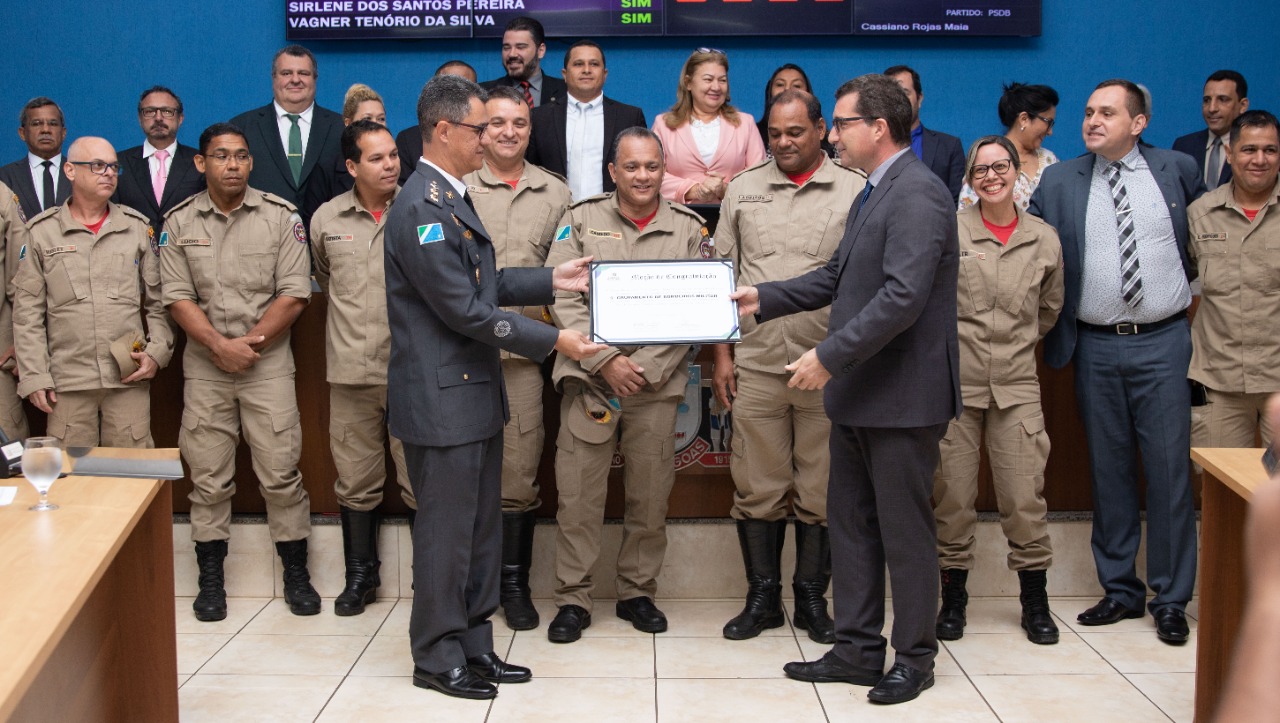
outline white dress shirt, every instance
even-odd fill
[[[149,175],[153,180],[156,176],[160,161],[155,155],[158,149],[149,142],[149,140],[145,140],[142,147],[142,152],[143,158],[147,160],[149,169]],[[168,150],[169,155],[164,161],[164,177],[167,179],[173,163],[177,148],[176,140],[163,150]]]
[[[700,156],[704,164],[709,166],[714,158],[718,146],[721,129],[721,119],[718,115],[715,120],[708,123],[695,119],[691,119],[691,132]]]
[[[292,121],[287,116],[289,112],[273,100],[273,104],[277,117],[278,125],[282,146],[287,154],[289,146],[289,136],[292,125]],[[303,157],[305,158],[315,105],[314,103],[305,110],[296,115],[300,115],[299,124]]]
[[[603,192],[604,126],[603,93],[585,104],[571,96],[567,96],[566,123],[567,174],[570,189],[574,200],[581,200]]]
[[[43,191],[44,185],[44,159],[29,152],[28,157],[32,179],[37,199],[41,208],[45,208],[45,203]],[[52,175],[56,200],[60,180],[63,157],[61,153],[47,160],[51,161],[50,171]]]
[[[1206,185],[1211,191],[1216,186],[1227,160],[1230,136],[1229,132],[1216,136],[1210,131],[1207,139],[1205,153],[1205,176]],[[1209,168],[1209,162],[1215,139],[1219,139],[1221,143],[1217,168]]]

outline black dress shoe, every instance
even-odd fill
[[[1140,608],[1136,610],[1128,608],[1113,599],[1104,597],[1099,603],[1078,615],[1077,620],[1081,625],[1092,626],[1110,625],[1125,619],[1141,618],[1145,612]]]
[[[631,622],[634,628],[640,631],[648,633],[658,633],[665,632],[668,628],[667,618],[656,606],[650,597],[644,596],[626,600],[619,600],[616,605],[616,613],[619,618]]]
[[[831,652],[827,652],[821,659],[811,662],[791,662],[784,665],[784,672],[790,678],[804,682],[819,683],[840,682],[864,686],[875,686],[883,676],[882,670],[861,668],[848,663]]]
[[[420,688],[435,690],[449,696],[468,699],[493,699],[497,694],[497,687],[479,677],[467,667],[460,666],[441,673],[431,673],[415,666],[413,676],[413,685]]]
[[[868,692],[868,699],[875,703],[888,704],[902,703],[916,698],[923,691],[933,686],[935,679],[932,671],[920,671],[896,662],[887,674]]]
[[[560,607],[558,613],[548,627],[548,640],[555,643],[569,643],[580,639],[583,630],[591,625],[591,614],[581,607],[573,604]]]
[[[1157,637],[1166,643],[1174,645],[1182,645],[1187,642],[1189,634],[1189,628],[1183,611],[1173,608],[1166,607],[1158,610],[1153,613],[1156,625]]]
[[[493,651],[484,655],[467,658],[467,667],[479,677],[491,683],[520,683],[529,681],[533,676],[529,668],[506,663]]]

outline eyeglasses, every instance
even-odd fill
[[[695,49],[695,52],[704,54],[709,53],[725,56],[727,55],[724,51],[716,48],[706,47],[699,47]]]
[[[112,175],[118,175],[120,170],[120,164],[116,162],[107,163],[99,160],[91,161],[69,161],[72,165],[83,166],[87,166],[91,173],[102,176],[107,175],[107,171],[110,170]]]
[[[861,121],[873,121],[879,118],[875,116],[861,116],[839,117],[832,117],[832,127],[838,132],[843,132],[845,124]]]
[[[30,128],[37,129],[45,127],[52,129],[56,129],[62,127],[63,123],[61,120],[52,120],[36,119],[28,121],[25,125]]]
[[[172,107],[140,107],[139,114],[145,118],[151,119],[157,116],[157,114],[166,119],[172,119],[179,113],[179,109]]]
[[[453,125],[465,127],[475,131],[477,139],[480,139],[484,134],[487,129],[487,126],[477,125],[463,122],[445,121]]]
[[[219,165],[225,165],[233,160],[239,165],[247,164],[251,159],[251,154],[246,151],[241,151],[233,154],[229,154],[224,152],[205,155],[205,158]]]
[[[998,175],[1002,175],[1006,173],[1011,169],[1013,164],[1010,160],[1001,160],[989,165],[977,165],[972,167],[971,172],[971,177],[976,180],[986,177],[989,171],[993,171]]]
[[[1038,114],[1032,114],[1034,118],[1038,119],[1046,124],[1050,130],[1053,128],[1057,120],[1053,118],[1047,118]]]

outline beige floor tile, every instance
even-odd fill
[[[409,525],[405,525],[395,526],[396,536],[398,580],[399,589],[398,593],[401,598],[411,598],[413,594],[412,581],[412,542]]]
[[[760,636],[749,640],[736,641],[719,638],[684,638],[659,635],[655,638],[658,678],[783,678],[783,665],[796,659],[800,651],[794,638]]]
[[[430,690],[413,687],[411,676],[398,677],[348,677],[333,695],[317,720],[318,723],[402,723],[408,721],[447,721],[451,723],[483,723],[493,701],[473,701],[449,697]]]
[[[824,720],[822,707],[813,685],[785,679],[680,679],[682,680],[658,680],[658,719],[664,723],[675,721],[733,721],[820,721]]]
[[[284,723],[313,721],[341,681],[341,676],[247,675],[221,675],[202,674],[191,677],[179,690],[180,715],[183,723],[239,723],[243,722]]]
[[[947,642],[945,646],[967,675],[1035,675],[1098,674],[1115,673],[1114,669],[1095,651],[1073,633],[1062,633],[1058,645],[1038,645],[1030,643],[1022,634],[966,634],[961,640]]]
[[[349,675],[355,676],[378,677],[402,677],[413,671],[413,662],[408,635],[398,636],[384,635],[373,638],[356,663]]]
[[[1063,630],[1072,630],[1079,633],[1122,633],[1145,632],[1154,637],[1155,633],[1155,623],[1151,615],[1144,611],[1143,617],[1126,619],[1110,625],[1100,626],[1085,626],[1077,622],[1077,615],[1095,604],[1102,598],[1051,598],[1050,603],[1055,614],[1064,625]],[[1198,623],[1193,617],[1187,616],[1188,627],[1193,631],[1197,629]]]
[[[177,637],[177,667],[179,675],[190,675],[195,673],[232,639],[232,633],[206,634],[179,633]]]
[[[1079,633],[1081,639],[1096,650],[1121,673],[1194,673],[1196,661],[1197,631],[1192,631],[1187,642],[1179,646],[1167,645],[1150,632],[1120,633]]]
[[[965,633],[1011,633],[1025,635],[1021,627],[1021,603],[1017,598],[971,597],[967,607]],[[1056,619],[1059,629],[1065,629],[1062,619]],[[1053,609],[1051,603],[1051,610],[1057,618],[1058,611]]]
[[[581,640],[568,644],[549,643],[544,632],[517,633],[508,657],[512,662],[532,669],[535,676],[550,678],[578,678],[588,675],[594,678],[652,678],[654,674],[654,649],[653,636],[620,638],[592,636],[589,629]]]
[[[1185,611],[1189,619],[1199,620],[1200,615],[1200,611],[1199,609],[1200,601],[1198,597],[1188,603]]]
[[[1013,675],[975,676],[970,679],[1003,723],[1032,723],[1077,721],[1091,723],[1134,723],[1140,721],[1168,721],[1167,717],[1123,676],[1114,673],[1103,675]]]
[[[1125,676],[1132,683],[1167,715],[1178,723],[1191,723],[1194,718],[1194,709],[1195,679],[1194,673],[1169,673],[1147,674],[1129,674]]]
[[[412,606],[412,597],[397,600],[393,608],[377,631],[378,636],[388,635],[393,636],[406,636],[408,632]]]
[[[501,686],[488,718],[488,723],[505,723],[529,721],[543,723],[551,719],[559,721],[590,721],[594,723],[639,723],[655,721],[655,681],[651,678],[553,678],[539,677],[536,670],[534,679],[528,683]]]
[[[822,684],[816,686],[828,719],[832,723],[880,721],[910,723],[981,723],[998,721],[994,714],[970,681],[963,676],[943,676],[935,674],[935,684],[916,699],[902,704],[886,706],[871,703],[866,697],[870,688],[843,684]]]
[[[302,675],[319,676],[347,674],[369,642],[369,638],[361,636],[314,636],[258,635],[240,634],[220,650],[202,669],[202,673],[219,674],[280,675]]]
[[[229,596],[244,597],[270,598],[277,594],[277,577],[273,562],[275,555],[268,547],[259,550],[229,553],[224,562],[225,588]],[[181,547],[175,548],[174,559],[175,583],[175,595],[194,597],[199,592],[196,556],[189,540]],[[252,529],[254,525],[235,525],[232,535],[244,529]]]
[[[180,689],[186,681],[192,677],[191,675],[178,674],[177,679],[177,684]]]
[[[228,615],[223,621],[203,622],[196,619],[192,610],[195,597],[175,597],[176,632],[180,633],[207,634],[223,633],[233,634],[242,630],[272,599],[268,598],[227,597]]]
[[[743,610],[745,600],[671,600],[662,602],[662,608],[669,620],[669,632],[663,635],[675,637],[703,637],[722,638],[724,625]],[[766,637],[793,637],[790,621],[791,605],[784,605],[784,621],[781,627],[764,630],[760,635]]]
[[[243,628],[243,633],[255,635],[335,635],[374,636],[395,606],[394,600],[379,601],[367,606],[363,614],[352,616],[338,616],[333,613],[333,598],[322,599],[321,614],[310,616],[293,615],[283,598],[275,598]]]

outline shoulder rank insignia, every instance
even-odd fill
[[[437,182],[433,180],[430,184],[428,191],[430,199],[432,202],[438,205],[440,202],[439,191],[439,187]]]
[[[431,224],[418,226],[417,229],[418,238],[420,245],[425,245],[429,243],[438,242],[444,240],[444,233],[440,223],[433,223]]]

